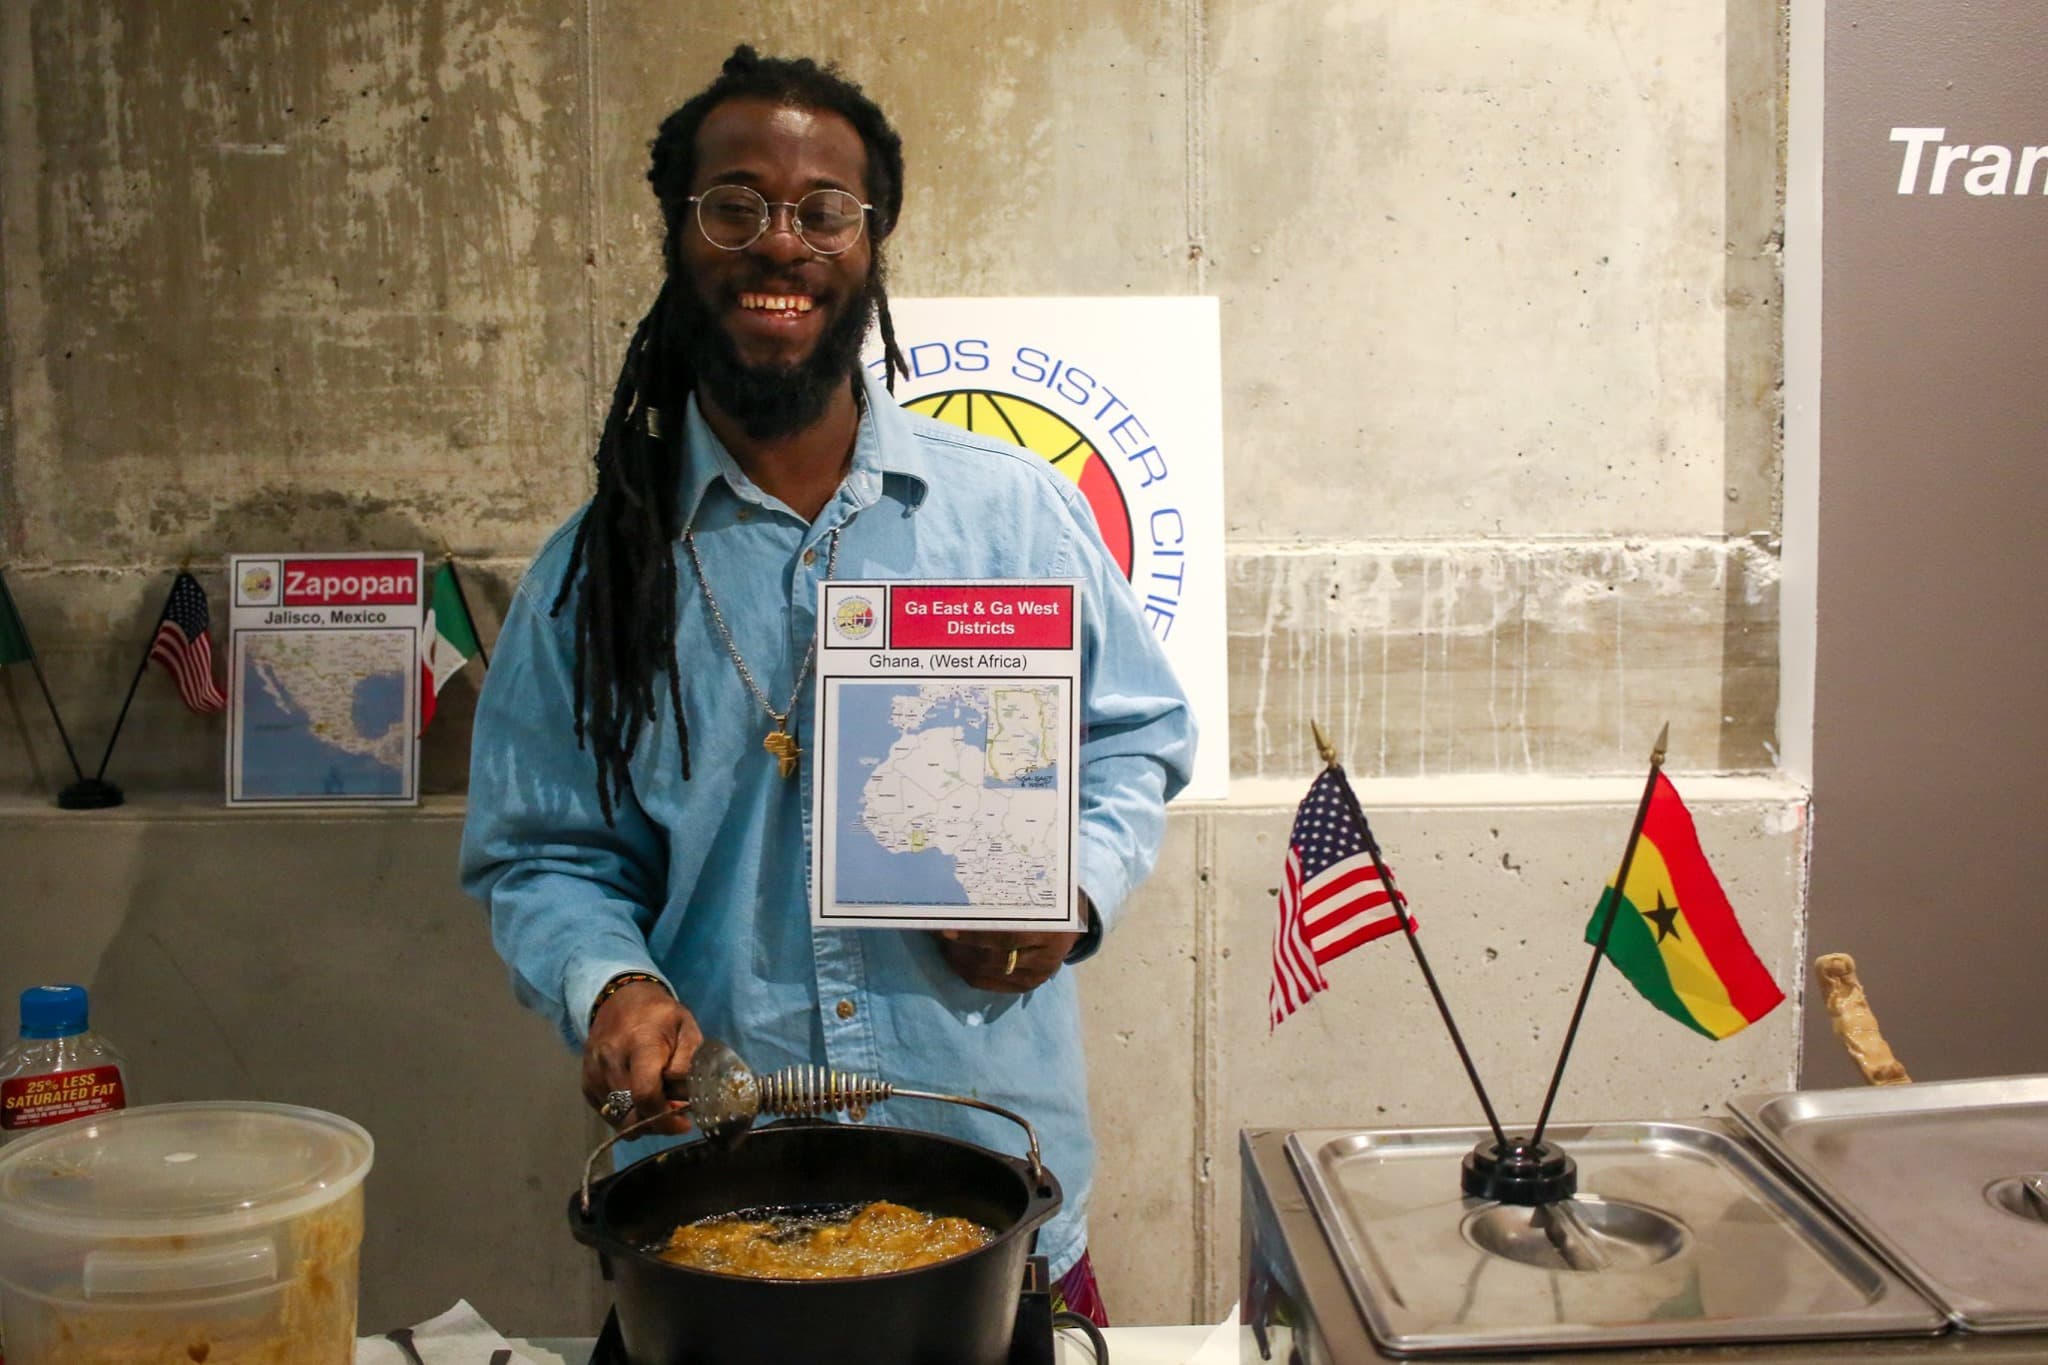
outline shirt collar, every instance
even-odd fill
[[[906,414],[882,382],[864,366],[861,372],[864,399],[851,464],[839,494],[851,512],[872,505],[886,495],[894,495],[912,512],[922,504],[930,483],[929,463]],[[753,484],[704,419],[696,394],[691,392],[684,416],[684,450],[681,499],[684,527],[692,525],[711,482],[722,477],[737,498],[762,506],[767,497]]]

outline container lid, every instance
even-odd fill
[[[71,1036],[84,1031],[88,1026],[89,1011],[87,991],[81,986],[68,984],[29,987],[21,993],[19,1016],[21,1037],[28,1039],[47,1039]]]
[[[310,1108],[254,1102],[194,1102],[139,1107],[59,1124],[0,1149],[0,1223],[61,1236],[93,1238],[229,1232],[284,1221],[334,1201],[358,1185],[372,1164],[374,1142],[363,1128],[347,1119]]]

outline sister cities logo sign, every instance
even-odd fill
[[[1180,298],[892,300],[896,336],[913,373],[898,382],[897,399],[911,411],[1035,452],[1075,484],[1187,692],[1208,743],[1200,747],[1191,798],[1225,797],[1228,775],[1221,462],[1220,347],[1215,299]],[[868,352],[869,369],[881,379],[884,363],[877,345]]]

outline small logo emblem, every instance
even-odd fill
[[[850,595],[840,600],[836,608],[834,617],[835,629],[842,638],[857,641],[865,638],[873,632],[876,622],[874,607],[870,600],[862,596]]]
[[[258,563],[242,565],[238,586],[238,603],[242,605],[275,605],[277,601],[277,576],[275,563]]]

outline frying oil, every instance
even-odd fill
[[[715,1273],[778,1279],[830,1278],[878,1274],[920,1267],[974,1250],[992,1241],[992,1231],[964,1218],[935,1216],[884,1200],[866,1205],[800,1209],[762,1209],[715,1216],[677,1227],[659,1254],[672,1262]]]

